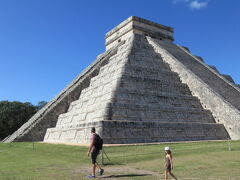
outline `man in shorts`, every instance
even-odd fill
[[[99,169],[99,174],[102,175],[104,171],[96,161],[100,150],[99,151],[96,147],[97,136],[96,131],[94,126],[91,130],[91,140],[89,149],[87,155],[89,156],[91,152],[91,159],[93,166],[91,167],[93,167],[92,171],[92,175],[87,176],[87,178],[95,178],[96,176],[95,171],[96,173],[96,167],[100,168]]]

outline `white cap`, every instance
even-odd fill
[[[170,149],[171,148],[167,146],[166,148],[165,146],[165,151],[169,151]]]

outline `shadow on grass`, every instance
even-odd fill
[[[102,177],[103,178],[118,178],[127,177],[131,177],[144,176],[151,176],[151,174],[126,174],[122,175],[113,175]]]
[[[103,166],[107,166],[112,165],[110,166],[117,165],[124,165],[126,164],[118,163],[104,163]]]

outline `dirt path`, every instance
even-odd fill
[[[125,178],[129,178],[130,179],[134,177],[145,177],[148,179],[154,180],[155,179],[159,179],[161,174],[152,171],[139,169],[134,168],[125,166],[119,166],[117,167],[109,166],[104,167],[105,171],[104,175],[100,176],[99,176],[95,179],[102,179],[113,180]],[[88,174],[91,172],[91,168],[82,168],[81,169],[77,169],[73,172],[75,173]]]

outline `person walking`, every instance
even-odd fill
[[[172,172],[173,168],[173,164],[172,155],[170,148],[171,147],[165,147],[164,151],[165,150],[166,157],[165,158],[165,180],[169,179],[168,178],[169,173],[175,180],[177,180],[177,179]]]
[[[102,146],[102,142],[99,141],[102,141],[100,136],[97,134],[96,133],[95,127],[92,127],[91,132],[91,140],[87,155],[88,157],[91,153],[92,169],[92,174],[87,176],[87,178],[95,178],[96,176],[96,167],[100,168],[99,169],[99,174],[102,175],[104,171],[97,162],[96,160],[100,150],[101,150]],[[101,144],[100,147],[99,149],[99,144]]]

